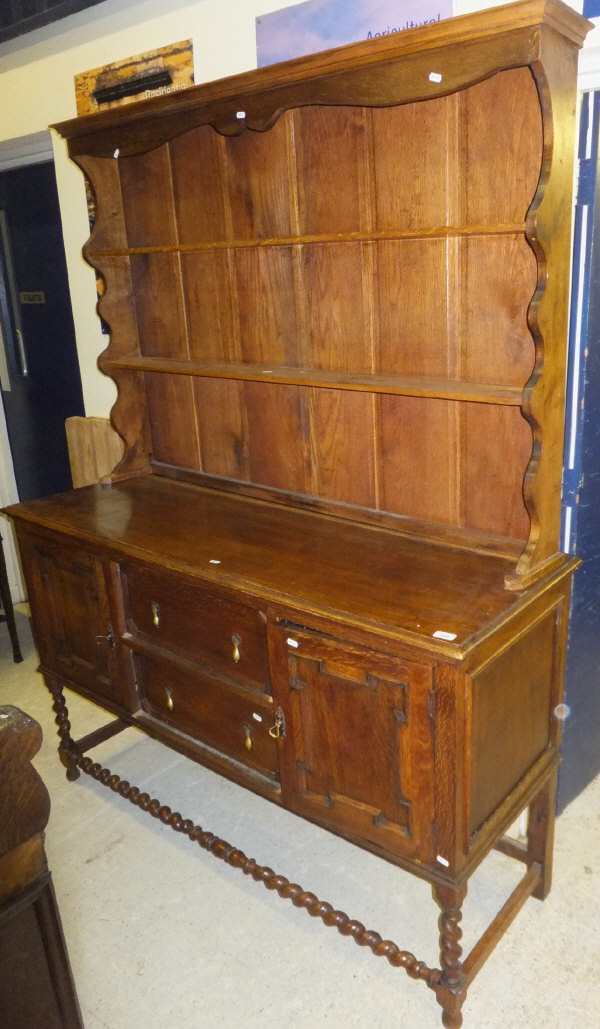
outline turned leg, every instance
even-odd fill
[[[77,764],[82,755],[71,735],[71,727],[68,716],[68,711],[64,697],[62,684],[53,680],[45,679],[46,685],[52,695],[54,712],[56,716],[55,721],[57,725],[60,741],[58,749],[59,757],[66,770],[67,779],[71,781],[77,780],[81,774]]]
[[[551,889],[557,783],[557,771],[550,778],[531,803],[529,808],[527,842],[527,865],[537,863],[541,866],[542,874],[542,881],[532,895],[543,901]]]
[[[446,1029],[460,1029],[463,1023],[461,1009],[466,997],[467,988],[461,960],[462,952],[460,941],[462,934],[460,923],[462,916],[461,908],[467,891],[466,885],[459,888],[440,886],[434,887],[434,895],[442,910],[439,921],[440,931],[440,960],[442,976],[435,990],[437,999],[442,1008],[442,1022]]]

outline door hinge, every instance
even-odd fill
[[[429,691],[428,700],[428,713],[429,717],[432,722],[435,720],[435,691],[433,688]]]

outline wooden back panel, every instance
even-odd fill
[[[405,62],[374,64],[363,43],[322,57],[329,85],[320,85],[318,57],[243,76],[250,92],[231,101],[255,106],[238,124],[218,96],[218,84],[201,87],[197,105],[182,100],[171,118],[145,104],[137,126],[123,122],[124,154],[106,155],[120,120],[111,112],[96,140],[76,123],[65,123],[73,154],[92,182],[97,199],[97,220],[86,254],[107,283],[100,309],[113,334],[100,366],[117,381],[120,395],[113,421],[127,443],[118,475],[142,469],[313,508],[463,545],[518,556],[520,582],[556,556],[559,524],[568,253],[569,187],[564,170],[572,157],[572,138],[554,131],[555,116],[568,123],[574,95],[575,21],[555,0],[506,8],[525,21],[502,44],[497,25],[480,45],[465,30],[492,18],[489,12],[404,36]],[[460,84],[432,95],[419,86],[426,39],[457,35],[442,53]],[[540,13],[554,25],[539,37],[524,33],[525,22]],[[286,68],[290,69],[289,99],[281,93]],[[357,71],[344,63],[346,54],[357,54]],[[345,85],[329,65],[347,68]],[[236,83],[222,83],[225,98]]]

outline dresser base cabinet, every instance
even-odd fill
[[[523,901],[549,890],[570,580],[578,562],[559,550],[577,57],[590,24],[559,0],[525,0],[103,111],[54,126],[89,183],[94,227],[83,253],[103,284],[98,309],[111,334],[98,365],[118,387],[111,419],[125,446],[109,481],[8,509],[17,529],[42,672],[53,697],[63,762],[70,780],[85,772],[248,875],[420,979],[436,993],[446,1027],[459,1027],[467,987]],[[88,756],[88,750],[131,725],[239,784],[431,883],[440,908],[440,968],[433,969],[133,786]],[[521,883],[469,956],[462,958],[460,920],[469,877],[494,846],[524,864]],[[63,687],[92,700],[114,716],[107,725],[80,741],[72,733]],[[509,828],[529,808],[527,841],[507,840]]]
[[[459,1026],[466,988],[504,928],[528,896],[544,897],[550,887],[565,634],[573,560],[521,595],[505,589],[497,557],[472,555],[439,545],[426,551],[412,540],[382,539],[382,532],[348,526],[331,539],[331,519],[312,513],[297,514],[296,547],[329,548],[331,564],[325,567],[316,604],[314,565],[295,561],[287,512],[281,507],[143,476],[126,483],[82,488],[68,498],[52,497],[13,509],[43,675],[54,700],[62,760],[72,780],[84,771],[205,848],[431,986],[443,1007],[445,1026]],[[90,749],[132,724],[213,770],[430,882],[442,909],[440,967],[435,970],[274,872],[257,866],[236,849],[88,757]],[[470,874],[495,845],[524,863],[524,879],[480,943],[462,962],[459,922]],[[75,739],[63,691],[64,686],[100,704],[116,718],[88,738]],[[348,593],[348,568],[336,559],[360,535],[359,560],[366,563],[361,594]],[[404,629],[427,592],[427,619],[448,629],[425,637]],[[187,518],[166,520],[153,545],[147,526],[149,514],[168,502],[173,513],[186,505]],[[527,806],[530,826],[526,843],[507,840],[503,835]],[[241,527],[270,522],[260,554],[248,546]],[[211,565],[210,553],[223,553],[228,542],[227,570]],[[466,579],[471,602],[456,605]],[[234,516],[241,532],[227,536]],[[207,531],[208,524],[222,524],[221,534]],[[383,587],[384,566],[394,585]]]

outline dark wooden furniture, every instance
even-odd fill
[[[15,663],[19,663],[23,660],[19,642],[10,587],[8,580],[2,537],[0,535],[0,602],[2,609],[0,613],[0,623],[6,623],[13,651],[13,658]]]
[[[458,1027],[467,986],[526,897],[549,891],[565,641],[571,576],[577,562],[558,551],[576,62],[588,23],[556,0],[530,0],[292,62],[58,126],[95,192],[98,216],[85,254],[106,283],[100,310],[112,333],[100,366],[119,386],[112,418],[127,447],[111,482],[10,509],[18,530],[42,671],[52,693],[67,774],[74,780],[82,770],[425,983],[437,994],[446,1027]],[[441,909],[441,968],[433,969],[133,787],[84,753],[131,723],[196,760],[431,882]],[[525,878],[464,963],[458,926],[469,876],[494,845],[525,863]],[[74,740],[62,690],[64,684],[100,704],[117,719],[85,740]],[[503,838],[515,818],[529,807],[527,843]]]
[[[48,820],[50,805],[48,791],[30,762],[41,746],[42,734],[39,724],[17,708],[3,705],[0,709],[0,968],[1,1024],[8,1029],[83,1029],[82,1022],[55,895],[44,849],[44,830]]]

